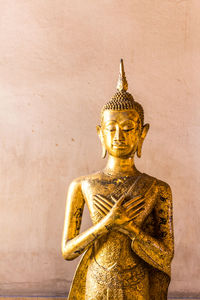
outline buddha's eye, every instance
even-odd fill
[[[107,125],[106,128],[106,130],[111,131],[115,131],[115,126],[113,125]]]
[[[128,132],[134,129],[133,125],[129,126],[123,126],[122,130],[125,132]]]
[[[122,125],[120,126],[122,131],[127,132],[131,131],[131,130],[135,129],[135,123],[131,120],[127,121],[126,121],[120,124]]]

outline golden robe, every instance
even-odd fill
[[[144,235],[144,240],[149,239],[145,242],[150,244],[149,248],[136,239],[132,242],[131,246],[134,253],[135,253],[148,264],[149,270],[149,300],[163,300],[167,299],[168,286],[170,282],[171,260],[173,256],[173,236],[172,213],[172,209],[171,192],[169,186],[165,183],[156,179],[156,182],[160,190],[157,200],[154,207],[142,226],[142,230]],[[69,293],[68,300],[85,300],[87,272],[90,263],[93,258],[93,246],[90,246],[86,251],[79,264],[72,283],[71,289]],[[159,255],[151,255],[151,244],[153,242],[149,236],[162,242],[169,247],[170,251],[165,254],[166,257],[159,258]],[[137,194],[142,194],[146,187],[150,185],[155,179],[143,173],[135,189]],[[115,300],[121,300],[119,299],[112,299]]]

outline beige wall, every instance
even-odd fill
[[[173,263],[171,293],[176,294],[200,294],[200,237],[199,233],[200,207],[199,197],[200,191],[199,151],[200,141],[199,133],[200,105],[200,0],[194,0],[98,0],[0,0],[0,199],[0,295],[62,295],[68,290],[77,262],[66,262],[61,258],[60,245],[64,217],[65,199],[69,182],[75,177],[95,171],[103,167],[105,163],[100,157],[101,150],[95,131],[102,105],[114,94],[118,71],[119,58],[124,57],[129,89],[145,108],[145,119],[152,125],[143,150],[143,157],[136,162],[139,169],[168,182],[172,187],[174,198],[176,253]],[[90,222],[86,213],[84,221],[84,227]]]

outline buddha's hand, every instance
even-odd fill
[[[106,198],[105,196],[98,195],[94,195],[94,204],[95,206],[98,210],[101,215],[106,218],[107,221],[110,226],[120,228],[118,227],[123,227],[128,223],[138,217],[144,209],[145,201],[144,197],[140,195],[129,200],[124,203],[125,197],[126,196],[122,196],[118,199],[114,198],[116,197],[111,196],[111,200]]]

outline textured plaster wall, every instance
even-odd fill
[[[62,295],[67,292],[78,260],[66,263],[61,257],[60,246],[64,216],[65,201],[68,185],[73,178],[96,171],[104,166],[105,162],[100,158],[101,148],[95,130],[101,107],[114,93],[118,72],[119,58],[124,57],[127,78],[129,82],[129,89],[145,109],[145,119],[152,125],[144,146],[142,159],[135,161],[139,169],[168,182],[172,187],[174,199],[174,207],[176,254],[173,262],[171,290],[174,295],[187,294],[200,295],[200,237],[199,233],[200,219],[200,204],[199,200],[200,188],[199,152],[200,148],[199,126],[200,112],[200,75],[199,71],[200,57],[200,0],[98,0],[0,0],[0,258],[0,295]],[[83,226],[90,224],[89,218],[86,212],[84,219]]]

